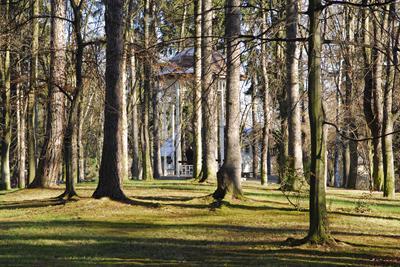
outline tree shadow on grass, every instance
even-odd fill
[[[194,199],[194,197],[190,197],[174,196],[131,196],[132,198],[137,199],[151,201],[157,201],[174,202],[185,201],[189,201]]]
[[[25,227],[43,227],[47,230],[50,226],[69,230],[52,234],[45,232],[38,234],[7,234],[3,236],[3,240],[7,240],[7,246],[0,246],[0,259],[1,266],[11,265],[15,266],[22,265],[66,265],[70,266],[81,265],[134,265],[139,264],[212,266],[217,265],[259,266],[274,265],[297,266],[324,266],[347,265],[365,266],[370,265],[396,265],[400,263],[399,258],[377,256],[373,254],[351,251],[347,248],[336,251],[322,251],[315,248],[292,248],[282,247],[279,242],[269,239],[252,241],[245,238],[237,241],[228,238],[223,240],[215,233],[215,239],[209,239],[201,237],[195,240],[188,238],[172,238],[142,237],[140,233],[145,229],[152,229],[152,231],[175,231],[187,226],[187,230],[199,228],[214,231],[218,229],[241,233],[251,231],[267,237],[273,234],[284,236],[297,231],[292,229],[270,228],[223,225],[191,224],[186,225],[174,224],[169,225],[134,223],[85,221],[51,221],[47,222],[6,222],[0,228]],[[132,233],[124,236],[114,234],[117,229]],[[80,228],[88,229],[76,234],[75,230]],[[136,230],[140,237],[132,236]],[[97,230],[101,230],[105,234],[99,235]],[[89,232],[98,229],[92,233]]]
[[[32,200],[16,201],[6,201],[8,202],[2,201],[0,203],[0,210],[7,210],[29,208],[37,208],[53,206],[66,205],[67,201],[63,199],[53,198],[49,198],[45,199]]]

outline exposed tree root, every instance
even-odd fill
[[[284,241],[283,245],[290,246],[295,247],[293,246],[311,245],[316,246],[320,246],[333,247],[338,246],[338,242],[332,237],[329,235],[323,237],[314,235],[310,236],[306,236],[306,237],[301,239],[289,238],[285,241]]]

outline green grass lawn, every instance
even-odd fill
[[[334,237],[341,241],[336,247],[318,247],[306,245],[295,247],[284,246],[284,241],[289,237],[300,238],[306,235],[308,224],[308,214],[306,210],[296,210],[288,202],[285,196],[273,186],[263,187],[254,182],[244,182],[244,189],[247,198],[243,201],[231,201],[217,210],[210,208],[211,199],[205,196],[213,192],[215,185],[201,185],[188,181],[166,181],[146,182],[136,181],[125,184],[124,189],[128,196],[138,201],[138,205],[128,205],[104,199],[100,200],[90,199],[96,184],[78,185],[78,194],[82,197],[77,201],[66,202],[50,199],[62,193],[62,188],[51,190],[23,190],[6,193],[0,191],[0,266],[55,266],[144,265],[219,265],[255,265],[259,266],[272,265],[314,265],[325,266],[329,265],[362,266],[400,265],[400,199],[386,200],[378,193],[369,196],[368,192],[333,189],[328,189],[328,204],[330,228]],[[307,197],[299,197],[299,202],[306,209]],[[159,207],[149,207],[148,202],[159,203]]]

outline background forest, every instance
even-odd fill
[[[306,244],[355,245],[337,238],[341,231],[331,229],[328,214],[336,203],[343,205],[333,211],[347,213],[347,202],[355,204],[356,213],[375,212],[371,217],[397,222],[400,211],[398,205],[400,154],[399,96],[400,68],[398,58],[400,35],[399,3],[395,0],[303,1],[289,0],[194,0],[103,0],[1,0],[0,11],[1,167],[0,187],[6,198],[3,209],[23,208],[34,192],[45,199],[31,205],[59,205],[91,197],[98,199],[105,197],[141,208],[157,208],[172,201],[201,201],[189,203],[213,210],[227,208],[245,209],[240,203],[264,200],[256,194],[288,203],[295,211],[308,210],[307,235],[303,238],[289,238],[284,244],[294,246]],[[160,196],[153,188],[177,190],[187,190],[187,196]],[[393,257],[391,264],[396,264],[398,255],[390,250],[378,257]],[[49,189],[64,189],[53,199],[47,200]],[[21,193],[22,201],[13,199],[7,191]],[[149,195],[135,197],[131,190],[140,195],[140,190],[148,190]],[[263,209],[257,204],[248,204],[253,210]]]

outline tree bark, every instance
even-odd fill
[[[10,38],[6,36],[4,45],[5,53],[3,61],[3,73],[2,96],[3,116],[2,118],[3,128],[1,144],[1,174],[0,189],[9,190],[11,189],[10,162],[11,131],[11,101],[11,67],[10,42]],[[6,21],[10,22],[10,2],[11,1],[7,0],[2,3],[3,14]]]
[[[127,64],[129,76],[130,99],[131,103],[131,135],[130,133],[131,139],[132,158],[131,169],[131,175],[132,179],[140,179],[140,167],[139,140],[139,128],[138,121],[139,123],[138,110],[138,106],[139,102],[138,93],[137,79],[136,70],[136,62],[135,49],[133,45],[128,46],[127,60]],[[129,17],[130,23],[128,23],[128,36],[129,42],[133,44],[135,40],[134,30],[130,27],[133,23],[133,16]]]
[[[240,47],[240,41],[239,36],[241,32],[240,29],[241,22],[240,17],[240,0],[226,0],[226,11],[225,34],[227,42],[227,76],[226,80],[227,84],[226,97],[226,120],[225,137],[226,143],[225,160],[217,175],[218,181],[217,189],[212,196],[217,200],[222,200],[228,191],[232,189],[233,198],[241,198],[243,194],[241,186],[241,157],[240,134]]]
[[[151,55],[149,50],[150,42],[150,25],[151,7],[150,0],[145,0],[144,21],[144,47],[146,55],[144,61],[144,95],[142,107],[143,122],[141,131],[143,136],[141,144],[142,146],[142,160],[143,180],[149,181],[153,180],[153,173],[151,163],[151,147],[149,129],[150,97],[151,99],[151,87],[152,67]]]
[[[194,157],[193,176],[195,179],[199,179],[201,174],[202,164],[202,145],[201,132],[202,126],[201,101],[202,79],[202,58],[201,49],[202,43],[201,34],[202,30],[201,19],[201,14],[202,0],[195,0],[194,3],[195,25],[194,57],[194,78],[193,101],[193,117],[192,122],[193,126],[194,152]]]
[[[36,151],[36,126],[35,111],[36,93],[37,81],[38,58],[39,42],[39,23],[38,18],[34,18],[39,15],[40,0],[31,0],[31,12],[32,16],[31,23],[31,29],[32,33],[31,38],[31,48],[30,69],[29,86],[29,90],[27,96],[27,129],[28,163],[28,184],[32,183],[35,177],[36,173],[37,162]]]
[[[26,122],[25,118],[26,116],[26,102],[24,97],[24,93],[22,90],[21,85],[17,84],[16,86],[17,94],[16,92],[17,102],[17,108],[16,112],[17,122],[17,154],[18,162],[17,160],[18,168],[18,188],[26,188],[25,162],[26,164],[26,142],[25,138],[26,132],[26,126],[25,128]]]
[[[286,188],[290,190],[300,190],[305,184],[303,170],[301,123],[301,109],[299,91],[298,65],[299,57],[299,49],[296,42],[288,42],[286,45],[286,73],[287,71],[286,82],[287,108],[288,124],[288,172]],[[287,0],[286,9],[286,34],[288,39],[293,39],[297,38],[298,10],[298,1],[294,0]]]
[[[82,110],[82,103],[84,98],[83,95],[84,92],[82,92],[78,101],[78,111],[77,120],[78,118],[77,126],[78,124],[77,133],[77,141],[76,139],[77,147],[77,157],[78,170],[77,181],[78,183],[84,181],[85,177],[85,149],[83,145],[83,126],[84,120]]]
[[[252,81],[251,102],[252,124],[251,140],[252,152],[252,166],[253,176],[254,178],[258,178],[259,161],[259,156],[258,158],[259,152],[259,139],[258,135],[259,129],[259,123],[257,119],[257,90],[258,84],[257,86],[255,74],[253,74]]]
[[[308,84],[309,112],[311,132],[311,156],[310,179],[310,199],[309,208],[310,222],[308,234],[304,241],[318,244],[322,244],[333,241],[329,234],[327,219],[326,200],[325,187],[325,174],[326,154],[324,132],[323,126],[324,120],[324,114],[322,102],[321,67],[321,55],[322,45],[321,41],[320,18],[322,7],[321,0],[309,0],[310,34],[308,43],[309,49],[308,59],[309,69]]]
[[[354,101],[355,89],[353,86],[354,72],[352,56],[353,56],[355,51],[353,46],[347,46],[345,50],[344,61],[345,89],[345,93],[344,104],[345,108],[344,113],[345,117],[344,119],[345,125],[344,130],[346,134],[354,139],[358,139],[357,127],[355,123],[353,101]],[[357,141],[351,140],[344,140],[343,159],[343,179],[342,186],[352,188],[354,189],[357,181],[358,173],[358,145]],[[346,7],[345,9],[346,19],[345,25],[346,31],[346,40],[350,42],[354,41],[353,20],[353,15],[350,8]]]
[[[262,79],[262,90],[263,96],[262,100],[263,106],[263,122],[261,144],[261,162],[260,177],[262,186],[268,182],[268,173],[270,169],[268,167],[268,159],[269,125],[269,94],[267,66],[267,47],[266,43],[262,40],[261,47],[261,57]],[[261,31],[266,34],[267,30],[267,20],[266,13],[262,4],[261,6],[262,18]]]
[[[122,191],[121,178],[123,174],[122,157],[123,155],[122,126],[122,98],[124,97],[123,78],[122,72],[123,70],[124,44],[124,26],[123,19],[124,0],[105,0],[105,26],[107,44],[106,49],[106,90],[104,114],[104,139],[103,144],[102,157],[99,174],[99,183],[92,197],[97,198],[107,197],[117,200],[123,200],[127,198]]]
[[[383,185],[383,163],[381,141],[379,137],[382,131],[382,81],[381,77],[382,73],[382,55],[376,48],[378,40],[380,40],[380,34],[377,28],[377,23],[374,19],[373,23],[374,27],[373,32],[374,32],[373,49],[368,47],[371,43],[369,36],[371,34],[370,30],[370,15],[367,10],[363,10],[362,21],[363,19],[363,41],[365,45],[363,49],[364,65],[364,114],[368,126],[374,139],[372,140],[373,146],[373,168],[372,172],[373,174],[374,190],[381,190]],[[366,4],[365,0],[362,2]]]
[[[38,169],[34,180],[29,187],[41,187],[48,188],[54,185],[59,176],[62,159],[62,151],[64,132],[64,95],[60,89],[64,89],[65,79],[65,72],[66,60],[65,47],[66,41],[64,32],[64,18],[66,14],[65,5],[65,1],[59,0],[51,0],[51,12],[52,16],[51,21],[50,62],[50,74],[48,88],[49,92],[48,95],[47,112],[48,110],[44,143],[41,152]]]
[[[387,77],[386,80],[384,92],[383,124],[383,129],[382,133],[384,136],[382,140],[384,171],[384,175],[383,196],[392,199],[395,197],[395,174],[394,167],[393,144],[393,137],[392,133],[394,129],[393,110],[393,92],[397,86],[397,79],[398,73],[397,69],[398,63],[397,51],[398,39],[400,32],[399,28],[395,34],[396,18],[396,3],[390,4],[388,20],[385,24],[389,30],[390,36],[388,36],[388,42],[386,52],[387,57],[386,72]]]
[[[202,132],[203,154],[203,163],[202,178],[200,182],[210,181],[211,182],[216,180],[217,166],[217,160],[218,138],[217,124],[218,120],[217,97],[216,87],[213,81],[213,58],[212,54],[213,52],[212,25],[213,13],[212,9],[213,5],[211,0],[202,0],[202,34],[201,38],[202,70],[202,119],[203,123]]]
[[[83,84],[83,60],[84,46],[82,34],[82,10],[81,8],[84,0],[80,0],[77,4],[74,0],[70,1],[73,10],[74,18],[74,32],[76,41],[75,58],[75,75],[76,85],[71,97],[65,134],[64,137],[64,158],[65,174],[66,188],[64,193],[59,197],[64,197],[71,198],[77,195],[75,188],[75,177],[79,176],[78,167],[78,160],[77,138],[79,126],[77,130],[76,125],[80,123],[79,120],[80,113],[78,112],[84,85]]]
[[[159,107],[158,90],[159,90],[158,86],[154,85],[153,88],[152,102],[153,110],[153,169],[154,173],[153,174],[154,178],[159,179],[162,175],[161,154],[160,132],[160,124]]]

